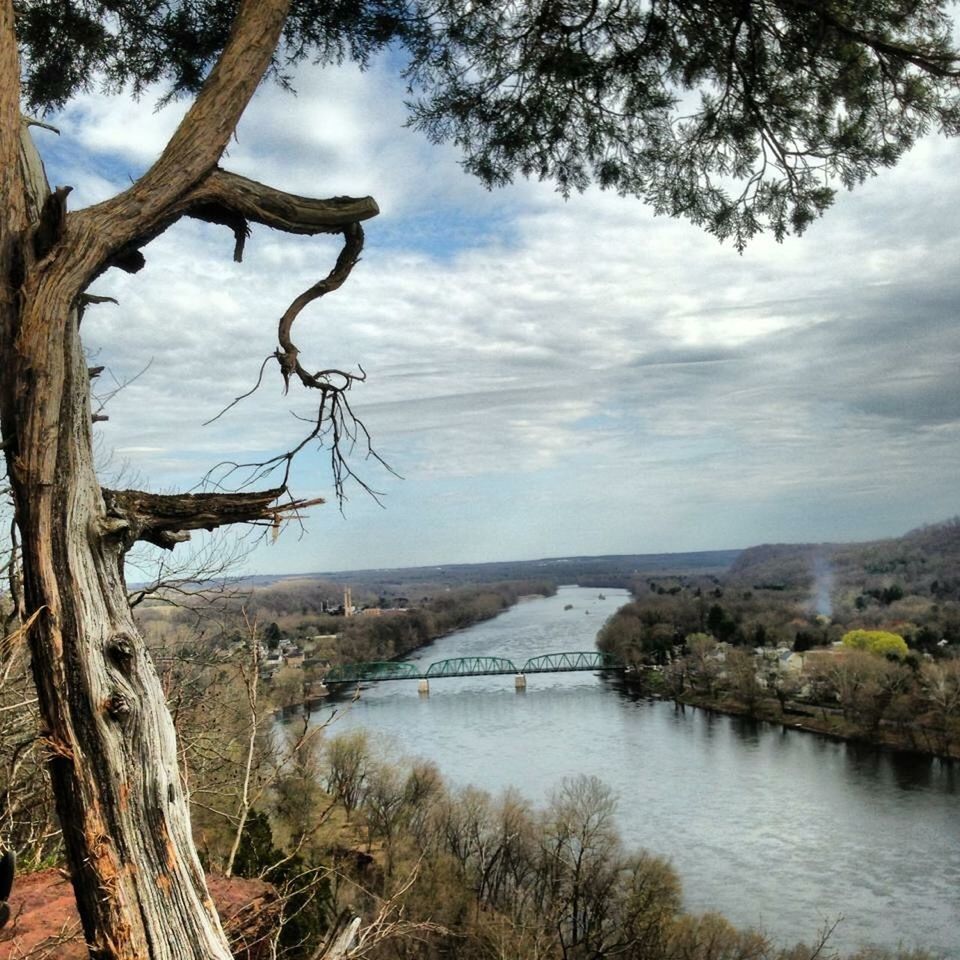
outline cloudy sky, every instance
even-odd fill
[[[354,487],[341,515],[332,502],[253,551],[246,564],[253,572],[291,572],[609,553],[660,552],[740,547],[767,541],[869,540],[960,513],[960,278],[960,143],[931,138],[897,167],[839,199],[801,239],[755,240],[742,257],[687,223],[656,218],[640,203],[595,191],[565,202],[546,185],[524,182],[491,194],[460,172],[456,154],[404,129],[403,89],[380,65],[364,75],[351,68],[300,74],[297,97],[264,87],[249,109],[223,166],[287,190],[313,196],[372,194],[383,212],[368,224],[365,256],[343,289],[304,311],[293,334],[308,368],[363,366],[369,380],[353,389],[352,402],[400,480],[357,452],[354,469],[383,495],[383,508]],[[97,428],[106,481],[166,490],[192,488],[219,460],[260,461],[298,442],[314,398],[294,391],[285,398],[273,364],[260,390],[209,426],[202,424],[255,383],[262,360],[275,348],[276,320],[294,297],[328,272],[339,250],[333,238],[290,238],[256,226],[242,265],[232,263],[232,237],[223,229],[185,220],[146,249],[147,267],[135,277],[111,272],[91,290],[120,300],[88,311],[84,324],[88,349],[108,370],[98,390],[136,378],[108,402],[109,421]],[[154,159],[185,108],[90,95],[54,119],[62,134],[36,133],[53,183],[74,185],[74,207],[101,200],[121,189]],[[292,486],[297,497],[333,496],[323,453],[300,457]]]

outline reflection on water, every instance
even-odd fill
[[[834,741],[747,719],[722,716],[639,698],[617,679],[588,674],[530,675],[526,693],[515,693],[512,676],[432,680],[429,698],[418,695],[416,681],[401,681],[370,685],[334,729],[363,725],[400,754],[424,756],[436,762],[449,781],[499,791],[512,784],[537,803],[565,776],[583,773],[599,776],[619,793],[619,828],[626,842],[671,857],[682,878],[688,908],[720,910],[738,924],[760,924],[782,942],[813,938],[821,924],[843,915],[833,945],[849,950],[862,943],[921,945],[960,960],[960,788],[956,766]],[[493,620],[441,640],[416,654],[424,664],[447,657],[501,655],[518,661],[545,653],[589,649],[603,620],[629,598],[624,591],[605,590],[606,599],[584,588],[562,588],[557,597],[525,601]]]

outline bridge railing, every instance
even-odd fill
[[[614,657],[599,651],[575,651],[549,654],[528,659],[520,670],[524,673],[563,672],[616,669],[621,669],[625,666]]]
[[[414,663],[403,661],[373,661],[334,666],[327,673],[324,679],[326,683],[377,681],[396,679],[418,679],[421,675],[420,669]]]
[[[519,672],[515,664],[509,659],[497,657],[469,657],[467,658],[453,658],[432,663],[423,675],[428,679],[439,677],[470,676],[508,674],[515,674]]]

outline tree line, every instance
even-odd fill
[[[752,549],[725,576],[659,578],[633,582],[634,599],[606,622],[598,637],[598,646],[635,667],[634,681],[648,692],[677,700],[787,723],[840,736],[857,738],[947,757],[960,755],[960,598],[952,587],[960,554],[960,528],[953,522],[923,531],[924,539],[935,537],[939,548],[925,559],[917,551],[913,534],[903,540],[838,548],[831,616],[817,613],[811,602],[815,583],[815,559],[824,547],[771,546]],[[904,564],[892,560],[905,556],[921,575],[902,576]],[[868,605],[848,601],[878,592],[880,599]],[[876,581],[878,556],[884,556],[884,579]]]

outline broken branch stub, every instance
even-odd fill
[[[114,491],[104,488],[103,495],[107,516],[99,532],[103,536],[120,538],[127,548],[140,539],[166,549],[172,549],[178,543],[189,539],[189,531],[198,529],[211,530],[228,524],[264,522],[274,524],[302,510],[323,503],[322,499],[292,500],[287,503],[276,502],[286,491],[283,486],[268,491],[163,495],[133,490]]]

